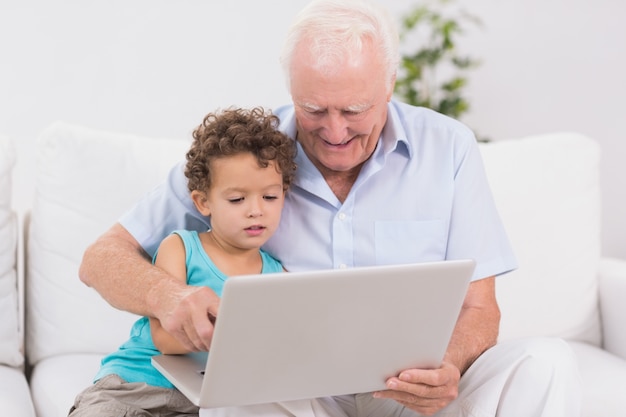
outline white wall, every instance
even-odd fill
[[[308,0],[277,1],[233,0],[219,2],[202,0],[119,0],[101,1],[61,0],[1,0],[0,5],[0,131],[17,141],[19,162],[15,172],[16,208],[28,207],[33,186],[34,142],[39,130],[58,119],[92,127],[155,136],[186,136],[208,111],[233,104],[275,107],[289,100],[278,63],[278,53],[289,21]],[[462,46],[484,64],[471,75],[468,92],[473,108],[464,120],[483,135],[496,139],[565,130],[582,132],[599,140],[603,148],[604,232],[604,254],[626,258],[626,169],[621,162],[626,155],[623,123],[626,63],[626,27],[619,19],[626,13],[626,3],[609,0],[459,0],[471,13],[482,18],[485,28],[469,32]],[[404,0],[382,0],[396,16],[413,2]]]

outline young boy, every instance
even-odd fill
[[[277,130],[278,119],[261,108],[249,110],[231,109],[206,116],[203,122],[193,133],[194,140],[186,156],[187,160],[185,171],[190,195],[196,208],[201,214],[210,218],[211,228],[205,232],[177,230],[163,240],[154,258],[154,264],[192,286],[207,286],[219,296],[228,276],[245,274],[279,272],[283,270],[281,264],[260,248],[278,227],[286,191],[292,181],[296,167],[294,161],[296,150],[294,142]],[[131,415],[136,416],[166,416],[197,415],[199,410],[151,365],[151,357],[159,353],[187,353],[187,349],[163,329],[157,319],[142,317],[133,326],[129,340],[116,351],[104,358],[94,384],[79,395],[70,413],[70,417]]]

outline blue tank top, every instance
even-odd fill
[[[130,338],[116,351],[103,358],[99,372],[95,376],[94,382],[109,374],[115,374],[128,382],[144,382],[153,386],[173,388],[172,384],[157,370],[151,365],[151,357],[160,353],[153,344],[148,317],[142,317],[134,323],[130,333]],[[179,230],[174,232],[180,236],[183,241],[186,253],[187,283],[193,286],[208,286],[221,297],[224,283],[227,278],[215,265],[204,250],[196,231]],[[262,273],[283,272],[282,264],[274,258],[260,249],[262,260]]]

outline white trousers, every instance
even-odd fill
[[[574,353],[565,341],[554,338],[528,338],[500,343],[482,354],[461,378],[458,397],[444,409],[434,416],[438,417],[578,417],[581,411],[581,382]],[[414,417],[418,414],[391,400],[373,398],[370,393],[240,407],[200,410],[200,417],[235,417],[268,416],[313,417]]]

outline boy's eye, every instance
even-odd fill
[[[274,195],[267,195],[263,197],[265,200],[276,200],[278,197]]]
[[[243,201],[245,199],[242,197],[238,197],[240,198],[231,198],[227,200],[231,203],[238,203]]]

